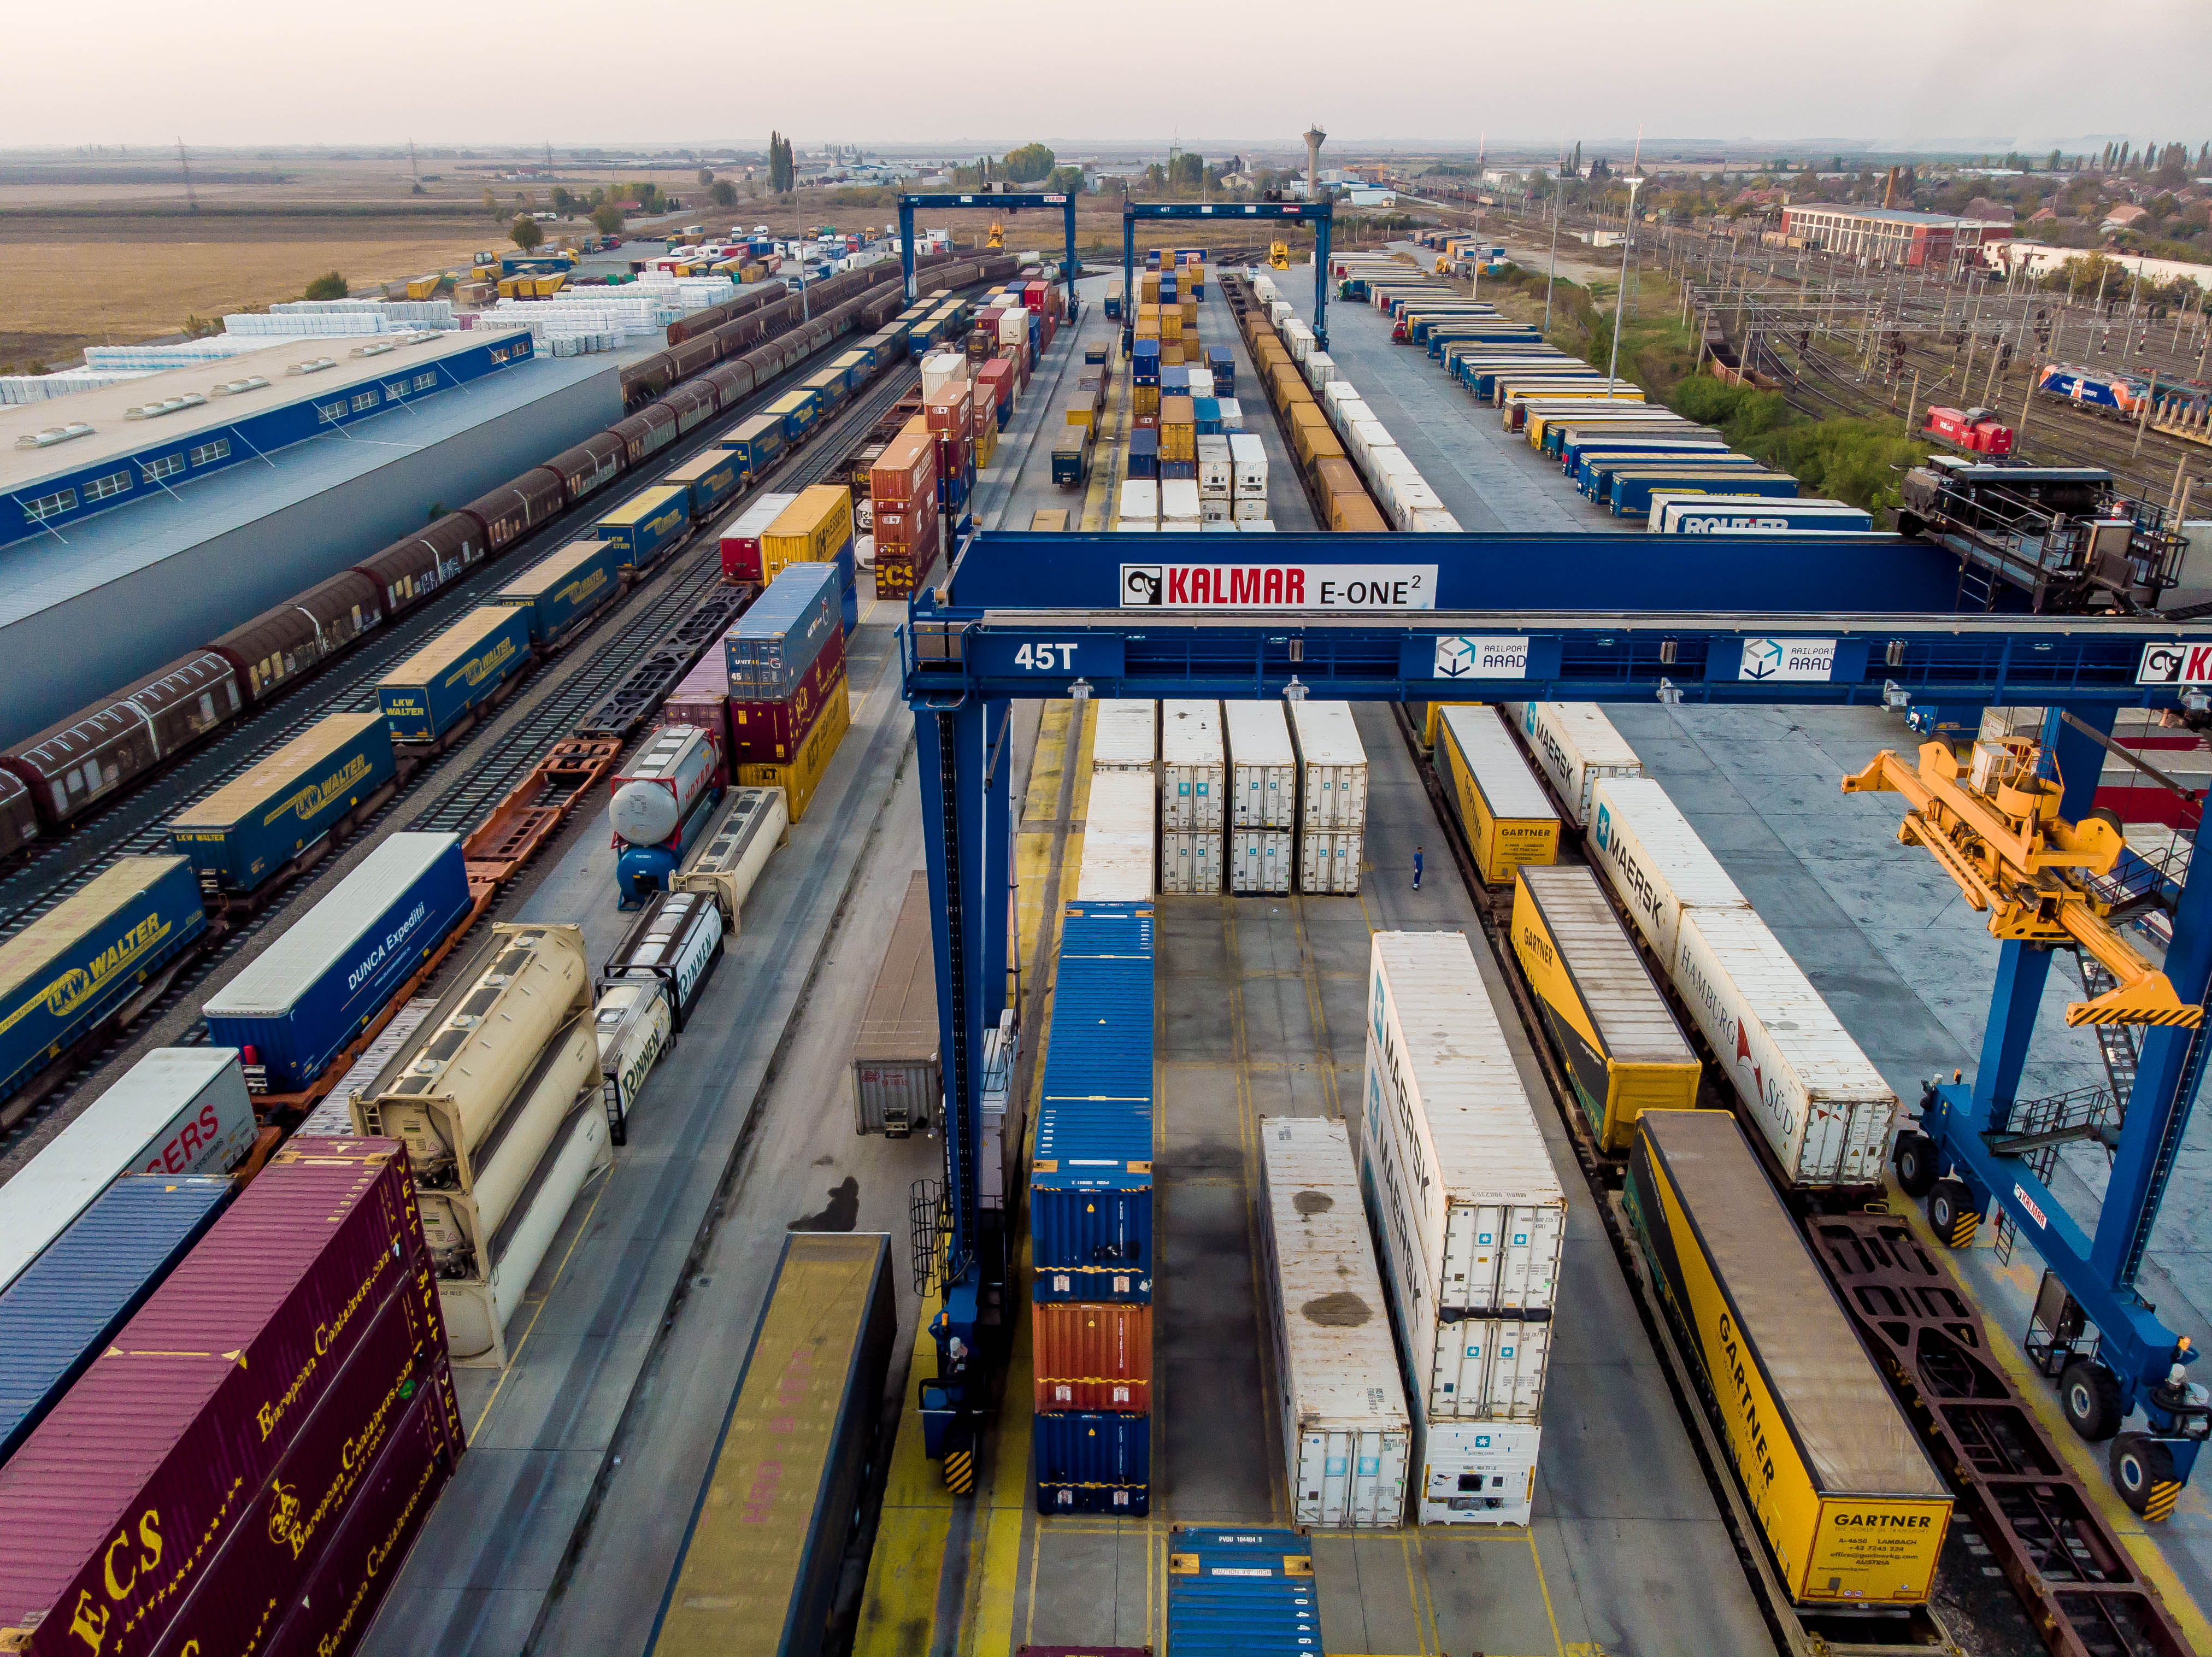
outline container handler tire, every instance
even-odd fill
[[[1915,1130],[1900,1133],[1893,1154],[1901,1188],[1914,1199],[1924,1198],[1934,1187],[1941,1173],[1935,1143],[1929,1136]]]
[[[2111,1439],[2118,1431],[2123,1419],[2118,1380],[2101,1363],[2084,1359],[2069,1363],[2058,1378],[2061,1410],[2077,1435],[2087,1442],[2097,1442]]]
[[[1929,1223],[1939,1241],[1950,1249],[1963,1248],[1972,1244],[1981,1218],[1966,1185],[1960,1180],[1945,1179],[1934,1181],[1926,1197],[1926,1209]]]
[[[2179,1487],[2171,1452],[2164,1442],[2139,1433],[2123,1433],[2113,1440],[2108,1459],[2112,1481],[2120,1497],[2130,1510],[2147,1518],[2163,1520],[2170,1516]]]

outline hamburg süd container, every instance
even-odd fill
[[[378,683],[379,700],[394,742],[432,742],[442,736],[468,713],[494,695],[503,683],[527,661],[530,654],[529,618],[520,609],[495,603],[471,610]]]
[[[156,972],[200,936],[207,925],[200,889],[189,859],[166,856],[118,857],[75,892],[0,944],[0,1098],[15,1091],[69,1045],[136,996]]]
[[[1322,1628],[1310,1543],[1305,1531],[1253,1526],[1178,1526],[1172,1528],[1168,1542],[1166,1636],[1170,1653],[1249,1654],[1250,1657],[1322,1657]]]
[[[1746,910],[1690,911],[1683,917],[1674,984],[1746,1106],[1790,1185],[1801,1188],[1880,1186],[1884,1179],[1884,1155],[1899,1106],[1896,1095],[1760,917]]]
[[[1299,825],[1303,830],[1364,828],[1367,783],[1366,758],[1349,703],[1304,700],[1285,704],[1299,760]]]
[[[389,1141],[301,1138],[280,1149],[0,1471],[0,1523],[10,1544],[0,1555],[0,1627],[31,1630],[22,1651],[81,1654],[80,1617],[103,1634],[126,1629],[149,1649],[223,1545],[248,1520],[249,1501],[302,1435],[388,1301],[398,1298],[435,1337],[436,1319],[401,1148]],[[113,1539],[125,1534],[138,1545],[118,1555]]]
[[[1588,866],[1559,865],[1517,870],[1510,927],[1515,952],[1561,1055],[1592,1136],[1603,1152],[1625,1154],[1633,1142],[1635,1122],[1644,1111],[1695,1108],[1702,1072],[1701,1063],[1680,1029],[1662,996]]]
[[[618,588],[622,551],[611,542],[584,540],[570,543],[520,574],[492,595],[491,603],[520,609],[526,617],[531,643],[541,647],[555,642],[614,596]]]
[[[450,833],[400,832],[390,836],[256,959],[203,1005],[212,1041],[252,1051],[247,1057],[249,1085],[259,1078],[269,1093],[301,1092],[326,1069],[472,907],[459,840]]]
[[[1144,903],[1154,895],[1156,793],[1150,767],[1141,771],[1094,771],[1091,778],[1076,894],[1079,901],[1105,903]]]
[[[1142,772],[1149,778],[1158,753],[1157,730],[1160,704],[1152,700],[1109,698],[1096,700],[1091,763],[1094,772]]]
[[[1296,753],[1280,701],[1231,701],[1223,704],[1229,765],[1229,826],[1237,829],[1290,829],[1294,826],[1298,782]],[[1288,891],[1287,880],[1283,886],[1263,889]]]
[[[1748,909],[1748,902],[1656,780],[1640,777],[1602,778],[1594,786],[1592,820],[1587,843],[1592,860],[1627,911],[1664,976],[1674,978],[1682,919],[1687,911],[1713,909]]]
[[[1302,1525],[1395,1528],[1403,1523],[1412,1430],[1346,1124],[1341,1119],[1261,1118],[1262,1240],[1261,1291],[1273,1340],[1291,1517]]]
[[[834,565],[809,564],[787,566],[725,636],[724,645],[732,701],[778,702],[788,699],[830,638],[841,627],[838,578]]]
[[[1042,1412],[1033,1416],[1033,1458],[1036,1510],[1041,1514],[1094,1513],[1139,1517],[1148,1514],[1151,1461],[1151,1417],[1144,1413],[1087,1412]]]
[[[255,765],[246,774],[186,807],[170,824],[171,844],[177,852],[191,859],[204,883],[223,891],[248,892],[311,845],[393,777],[395,763],[389,726],[381,712],[330,715]]]
[[[943,1098],[939,1030],[927,875],[918,869],[912,875],[867,1002],[854,1044],[850,1074],[855,1131],[859,1134],[883,1133],[901,1137],[938,1119]]]
[[[1553,863],[1557,855],[1560,820],[1549,796],[1526,762],[1497,708],[1485,704],[1446,705],[1440,713],[1437,758],[1446,777],[1479,874],[1486,885],[1508,885],[1520,865]]]
[[[672,891],[705,891],[715,899],[731,936],[740,931],[742,905],[769,859],[788,838],[789,816],[782,792],[777,789],[739,788],[726,813],[690,862],[671,880]]]
[[[128,1173],[117,1177],[0,1295],[0,1464],[3,1464],[217,1217],[239,1187],[228,1178]]]
[[[39,1151],[0,1190],[0,1289],[12,1282],[123,1174],[138,1173],[173,1177],[222,1176],[252,1148],[258,1125],[234,1047],[155,1049],[112,1084]]]
[[[770,492],[757,496],[721,534],[720,545],[724,579],[732,582],[763,582],[760,537],[798,497],[796,492]]]
[[[1031,1310],[1036,1411],[1148,1413],[1151,1401],[1153,1308],[1147,1305],[1100,1303],[1037,1303]]]
[[[710,973],[723,955],[726,934],[720,908],[711,893],[694,890],[665,892],[652,900],[604,964],[601,985],[636,978],[652,979],[666,985],[672,1012],[678,1032],[687,1026]]]
[[[1623,1197],[1628,1218],[1662,1297],[1722,1407],[1713,1412],[1788,1593],[1801,1604],[1900,1605],[1928,1599],[1953,1507],[1952,1496],[1875,1366],[1731,1114],[1699,1111],[1656,1112],[1641,1118]]]
[[[1578,826],[1589,825],[1595,786],[1601,778],[1643,775],[1642,761],[1596,704],[1531,703],[1505,705],[1510,716],[1516,714],[1527,745]]]
[[[591,537],[616,546],[620,567],[642,570],[649,566],[690,531],[692,524],[689,490],[681,485],[662,484],[642,490],[628,501],[601,515],[592,527]]]
[[[1172,700],[1160,704],[1161,824],[1167,831],[1211,831],[1218,838],[1224,826],[1224,806],[1226,787],[1224,728],[1219,702]]]

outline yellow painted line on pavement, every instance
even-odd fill
[[[954,1500],[944,1485],[940,1467],[926,1457],[919,1409],[919,1385],[936,1374],[936,1346],[927,1330],[941,1305],[941,1296],[933,1290],[922,1300],[907,1388],[886,1477],[886,1488],[854,1637],[854,1657],[913,1657],[930,1646]]]

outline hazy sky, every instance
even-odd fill
[[[1655,137],[1984,147],[2125,135],[2134,141],[2212,138],[2212,4],[2206,0],[2135,0],[2100,7],[2069,0],[1590,0],[1389,6],[1315,0],[1198,5],[1139,0],[1009,7],[1000,0],[799,0],[769,5],[721,0],[532,0],[529,5],[383,9],[234,0],[211,9],[161,0],[9,8],[10,87],[0,107],[0,144],[396,143],[706,143],[758,138],[776,125],[800,142],[989,141],[1285,140],[1315,119],[1344,141],[1615,143],[1642,128]]]

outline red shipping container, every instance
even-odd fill
[[[267,1657],[343,1657],[359,1646],[453,1469],[454,1457],[445,1447],[459,1440],[459,1419],[447,1388],[434,1388],[418,1397],[368,1475],[346,1520],[336,1532],[290,1613],[265,1648]],[[441,1416],[452,1424],[442,1431]]]
[[[972,435],[979,437],[995,429],[997,422],[994,404],[987,395],[975,400],[972,405]]]
[[[709,652],[665,699],[660,722],[665,725],[689,725],[706,730],[726,764],[730,745],[728,672],[725,653],[719,646]]]
[[[935,478],[935,450],[927,430],[918,433],[901,433],[875,460],[870,472],[870,497],[879,511],[886,504],[926,499],[933,494]]]
[[[939,480],[954,476],[966,469],[970,450],[970,439],[966,436],[956,436],[947,433],[937,433],[936,437],[938,476]]]
[[[764,583],[759,539],[786,508],[798,498],[796,492],[772,492],[757,497],[721,535],[720,543],[724,580],[733,582]]]
[[[732,764],[787,764],[822,708],[846,677],[846,661],[842,629],[832,631],[833,645],[820,653],[789,698],[782,702],[732,701]]]
[[[434,1275],[426,1261],[417,1269],[419,1292],[392,1296],[299,1438],[210,1563],[200,1569],[198,1586],[169,1620],[157,1651],[163,1657],[258,1651],[280,1623],[364,1489],[374,1462],[406,1419],[411,1402],[426,1389],[451,1384],[443,1337],[430,1316],[438,1305]]]
[[[989,389],[994,406],[1003,407],[1012,404],[1014,387],[1014,372],[1012,363],[1001,356],[982,364],[977,375],[978,387]]]
[[[941,531],[940,514],[933,496],[912,507],[878,508],[875,518],[875,538],[878,549],[888,547],[915,548],[925,545],[934,545],[939,541]]]
[[[957,389],[947,387],[925,404],[925,418],[928,428],[932,432],[965,434],[971,429],[973,417],[973,395],[968,382],[962,381]]]
[[[1042,313],[1045,308],[1048,287],[1042,280],[1028,282],[1024,289],[1024,301],[1027,309]]]
[[[1060,1303],[1032,1306],[1036,1407],[1039,1411],[1092,1411],[1142,1414],[1149,1411],[1152,1363],[1152,1307],[1120,1304]]]
[[[0,1629],[31,1629],[28,1652],[128,1657],[149,1650],[340,1375],[391,1295],[413,1292],[410,1276],[427,1258],[403,1146],[392,1140],[296,1138],[278,1153],[88,1369],[0,1472]],[[424,1313],[435,1344],[446,1341],[434,1300]]]

